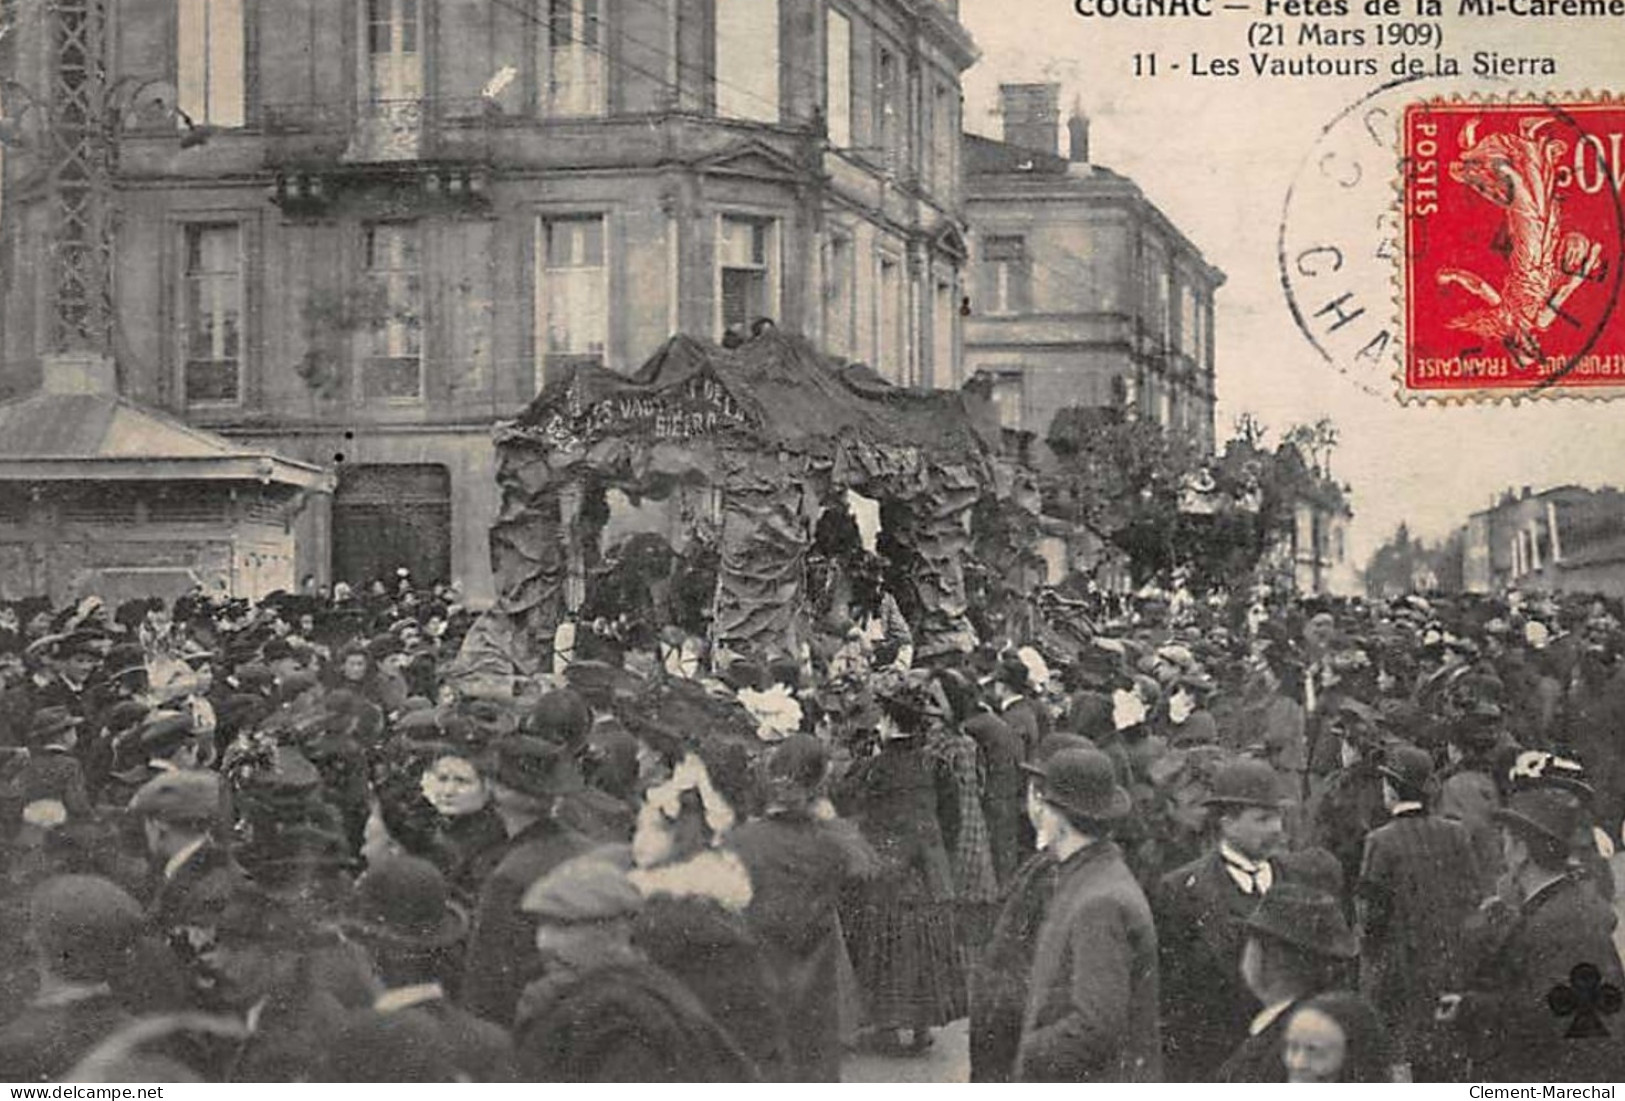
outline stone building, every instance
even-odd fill
[[[1519,492],[1506,491],[1492,507],[1469,515],[1463,542],[1463,584],[1468,592],[1499,593],[1513,588],[1526,592],[1597,594],[1625,597],[1625,494],[1616,488],[1593,490],[1567,484],[1536,492],[1525,486]]]
[[[1348,531],[1353,512],[1339,494],[1324,494],[1303,497],[1294,503],[1291,528],[1279,547],[1280,564],[1293,592],[1302,595],[1347,597],[1363,593],[1363,587],[1358,567],[1348,552]]]
[[[487,535],[498,506],[491,427],[525,407],[553,368],[583,359],[630,371],[676,330],[717,340],[766,316],[903,384],[955,381],[965,252],[960,181],[960,75],[976,57],[953,0],[113,0],[21,5],[3,59],[24,92],[5,94],[17,140],[7,155],[2,383],[8,395],[34,388],[63,319],[79,319],[82,267],[107,258],[108,342],[122,394],[251,448],[337,471],[336,490],[296,518],[297,575],[358,581],[404,564],[419,578],[455,577],[477,605],[492,595]],[[54,171],[51,152],[80,115],[59,109],[69,99],[101,121],[77,134],[108,195],[92,226],[76,206],[80,176]],[[31,279],[55,262],[61,279]]]
[[[1071,148],[1065,157],[1059,153],[1059,85],[1009,84],[1001,86],[1004,141],[967,134],[965,150],[966,215],[973,228],[969,313],[964,323],[964,371],[987,376],[1004,425],[1044,436],[1055,411],[1068,406],[1130,405],[1172,430],[1198,437],[1211,450],[1214,442],[1214,295],[1225,278],[1132,181],[1090,160],[1087,119],[1075,109],[1067,123]]]

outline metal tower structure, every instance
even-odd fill
[[[112,281],[114,228],[111,195],[116,136],[108,77],[109,0],[48,0],[46,31],[50,53],[49,200],[51,204],[50,351],[111,354],[113,311]]]

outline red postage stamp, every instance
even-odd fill
[[[1563,102],[1433,102],[1408,106],[1402,131],[1404,385],[1413,394],[1441,396],[1514,396],[1521,393],[1625,394],[1625,310],[1619,309],[1625,222],[1622,216],[1622,184],[1625,180],[1625,102],[1606,98]]]

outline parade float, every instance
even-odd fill
[[[517,419],[496,431],[501,512],[490,536],[500,615],[508,621],[518,665],[544,661],[556,629],[591,603],[595,561],[607,528],[621,531],[642,516],[679,559],[711,550],[716,572],[705,625],[711,654],[759,657],[794,653],[808,608],[808,559],[820,515],[849,492],[880,503],[889,537],[909,562],[918,655],[968,650],[975,639],[966,617],[965,561],[969,550],[971,512],[980,497],[993,489],[996,434],[990,436],[973,394],[896,388],[862,365],[831,361],[801,338],[769,330],[735,350],[676,335],[630,377],[593,364],[578,364],[555,378]]]

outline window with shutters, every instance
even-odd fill
[[[607,106],[606,63],[603,7],[609,0],[542,0],[546,16],[540,21],[538,71],[540,75],[540,104],[542,115],[549,117],[582,117],[604,115]]]
[[[1030,268],[1025,237],[1012,235],[985,236],[981,242],[981,254],[979,268],[979,297],[982,303],[981,312],[994,315],[1006,315],[1028,312],[1031,308]]]
[[[421,0],[364,0],[366,89],[370,102],[377,103],[416,100],[423,96],[422,25]]]
[[[779,0],[715,0],[715,108],[717,116],[773,123],[780,122],[780,21]]]
[[[724,215],[720,218],[718,241],[719,338],[730,330],[748,337],[751,324],[759,318],[774,316],[777,306],[776,225],[771,219]]]
[[[178,107],[184,117],[179,121],[224,128],[235,128],[245,126],[245,32],[243,0],[178,0],[176,52],[178,84]]]
[[[831,8],[828,13],[826,52],[827,121],[829,143],[836,148],[846,148],[852,145],[852,21],[841,12]]]
[[[188,224],[183,231],[183,285],[181,297],[182,389],[187,405],[238,404],[242,394],[244,292],[242,234],[239,224]]]
[[[542,217],[538,222],[537,259],[539,357],[546,371],[554,371],[575,362],[604,365],[608,330],[608,296],[604,217],[600,214]]]
[[[419,227],[414,223],[375,222],[364,225],[364,270],[372,323],[363,336],[363,389],[365,398],[401,403],[418,402],[423,397],[423,294]]]

